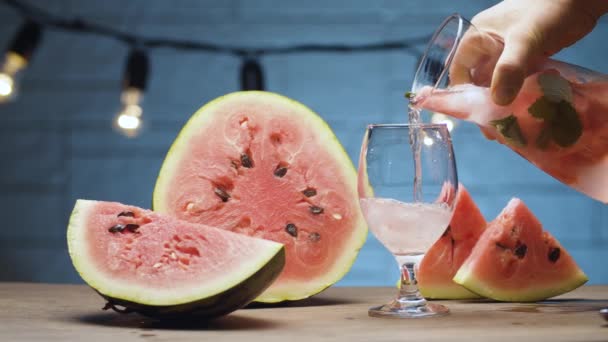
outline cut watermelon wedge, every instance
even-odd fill
[[[268,287],[279,276],[285,261],[284,248],[280,243],[253,238],[202,225],[193,224],[136,207],[114,202],[78,200],[71,216],[67,233],[69,254],[76,269],[86,283],[108,300],[108,306],[114,308],[118,305],[145,315],[162,317],[177,316],[188,314],[203,318],[214,318],[228,313],[246,305]]]
[[[306,298],[319,292],[338,281],[348,272],[367,236],[367,228],[358,203],[356,172],[350,159],[329,127],[322,119],[303,104],[274,93],[257,91],[246,91],[225,95],[205,105],[190,118],[171,147],[161,168],[154,192],[153,209],[193,223],[202,223],[239,233],[280,242],[286,247],[286,266],[277,281],[255,301],[276,302]]]
[[[569,254],[552,235],[543,230],[540,222],[520,199],[511,200],[495,220],[491,222],[454,278],[455,282],[482,296],[501,301],[527,302],[543,300],[572,290],[584,284],[588,279]]]
[[[480,298],[477,294],[473,293],[452,280],[458,270],[469,255],[474,246],[485,229],[487,224],[485,219],[469,193],[463,185],[459,184],[454,213],[450,223],[444,234],[428,251],[421,262],[417,273],[419,290],[426,299],[465,299]]]

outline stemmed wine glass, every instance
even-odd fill
[[[440,237],[447,227],[451,219],[458,187],[457,172],[450,134],[445,124],[372,124],[367,127],[362,145],[358,170],[358,190],[361,208],[370,229],[376,237],[395,257],[401,272],[401,284],[397,297],[389,303],[369,309],[369,316],[405,318],[444,315],[450,311],[445,306],[434,303],[427,303],[418,290],[415,272],[417,265],[431,245]]]

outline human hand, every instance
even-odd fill
[[[598,19],[608,11],[608,0],[505,0],[485,10],[476,15],[472,20],[473,25],[478,29],[500,38],[504,43],[504,48],[491,72],[491,92],[493,101],[499,105],[509,105],[517,95],[526,77],[536,61],[546,58],[573,44],[582,38],[594,28]]]

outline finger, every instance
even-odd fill
[[[497,61],[503,49],[502,40],[489,32],[472,28],[463,37],[454,56],[450,70],[451,84],[470,83],[484,87],[489,87],[491,83],[492,74]]]
[[[503,51],[499,58],[493,73],[491,85],[491,93],[494,102],[499,105],[508,105],[513,101],[519,92],[526,76],[528,68],[532,61],[538,54],[540,44],[539,39],[534,37],[532,33],[514,33],[507,36],[505,40],[505,46]]]
[[[453,56],[450,67],[450,85],[453,85],[465,83],[472,83],[475,69],[480,65],[482,61],[486,60],[488,52],[486,49],[487,44],[485,44],[486,36],[474,28],[470,28],[462,37]]]

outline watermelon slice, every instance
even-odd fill
[[[462,264],[469,255],[474,246],[485,229],[487,224],[485,219],[469,193],[463,185],[459,184],[458,192],[453,216],[449,225],[442,237],[428,250],[421,262],[417,273],[419,290],[426,299],[464,299],[479,298],[478,295],[455,283],[452,279]]]
[[[67,232],[69,253],[75,267],[83,279],[109,302],[107,307],[120,311],[117,306],[124,306],[127,312],[134,311],[151,316],[164,317],[190,314],[202,318],[214,318],[228,313],[246,305],[266,289],[278,276],[284,264],[285,257],[283,245],[275,242],[253,238],[202,225],[193,224],[136,207],[114,202],[78,200],[71,216]]]
[[[153,206],[155,210],[195,223],[203,223],[246,235],[277,241],[285,245],[287,255],[285,268],[275,283],[256,300],[260,302],[276,302],[302,299],[315,294],[335,283],[348,272],[367,236],[367,228],[358,204],[356,172],[350,159],[329,127],[320,117],[298,102],[270,92],[248,91],[228,94],[205,105],[185,125],[169,151],[160,171],[154,193]]]
[[[584,284],[588,279],[572,258],[553,236],[543,230],[541,224],[533,214],[521,200],[513,198],[494,221],[490,223],[467,259],[454,277],[454,281],[464,286],[468,289],[485,297],[501,301],[529,302],[543,300],[572,290]]]

